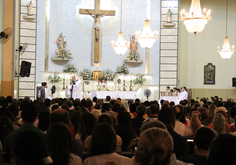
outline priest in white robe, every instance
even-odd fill
[[[71,96],[74,100],[80,98],[78,99],[82,100],[82,97],[80,84],[78,79],[76,79],[76,76],[72,76],[72,83],[70,91],[71,91]]]

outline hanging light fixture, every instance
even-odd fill
[[[146,48],[151,48],[158,37],[158,33],[157,31],[151,32],[150,22],[147,18],[144,23],[144,25],[142,33],[139,31],[134,33],[137,33],[135,34],[136,36],[136,40],[137,38],[139,42],[141,47]]]
[[[224,40],[224,43],[221,50],[220,49],[219,45],[218,47],[218,51],[222,58],[223,59],[227,59],[231,58],[231,57],[235,50],[235,48],[236,47],[232,46],[232,49],[229,43],[229,40],[227,36],[227,28],[228,12],[228,0],[226,0],[226,36]]]
[[[203,9],[203,13],[201,10],[200,0],[192,0],[191,5],[189,12],[189,13],[184,10],[186,9],[181,10],[180,15],[180,21],[184,21],[184,25],[185,25],[188,32],[193,33],[196,35],[196,33],[199,33],[203,31],[205,27],[205,26],[211,18],[211,12],[210,8],[207,12],[206,8]]]
[[[127,49],[127,47],[128,49],[130,44],[129,42],[127,43],[124,39],[122,29],[122,0],[121,1],[121,12],[120,27],[120,31],[119,33],[117,42],[113,41],[112,42],[112,46],[114,49],[116,53],[121,55],[122,53],[122,55],[126,53]]]

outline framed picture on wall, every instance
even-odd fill
[[[213,63],[208,63],[208,64],[204,66],[204,84],[207,84],[205,85],[210,84],[215,84],[215,65],[211,64]]]

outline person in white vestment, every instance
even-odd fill
[[[86,81],[85,85],[84,86],[84,98],[91,98],[91,94],[92,88],[89,81]]]
[[[71,91],[71,96],[74,100],[78,98],[81,100],[82,100],[82,97],[80,84],[78,79],[76,79],[76,76],[72,76],[72,83],[70,91]]]
[[[118,79],[116,85],[116,91],[122,91],[123,87],[122,83],[120,79]]]
[[[101,90],[104,91],[109,91],[108,87],[106,83],[106,81],[107,80],[103,79],[101,85]]]
[[[165,96],[168,96],[168,94],[170,91],[170,87],[168,85],[166,88]]]
[[[184,86],[182,87],[181,88],[181,93],[179,97],[179,101],[184,100],[188,100],[188,92],[186,91],[186,87]]]

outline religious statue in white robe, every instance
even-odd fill
[[[91,98],[91,94],[92,88],[89,81],[86,81],[85,85],[84,86],[84,98]]]
[[[107,80],[103,79],[101,85],[101,91],[108,91],[108,87],[106,83],[106,81]]]
[[[122,91],[123,87],[123,85],[120,79],[118,79],[116,85],[116,91]]]

